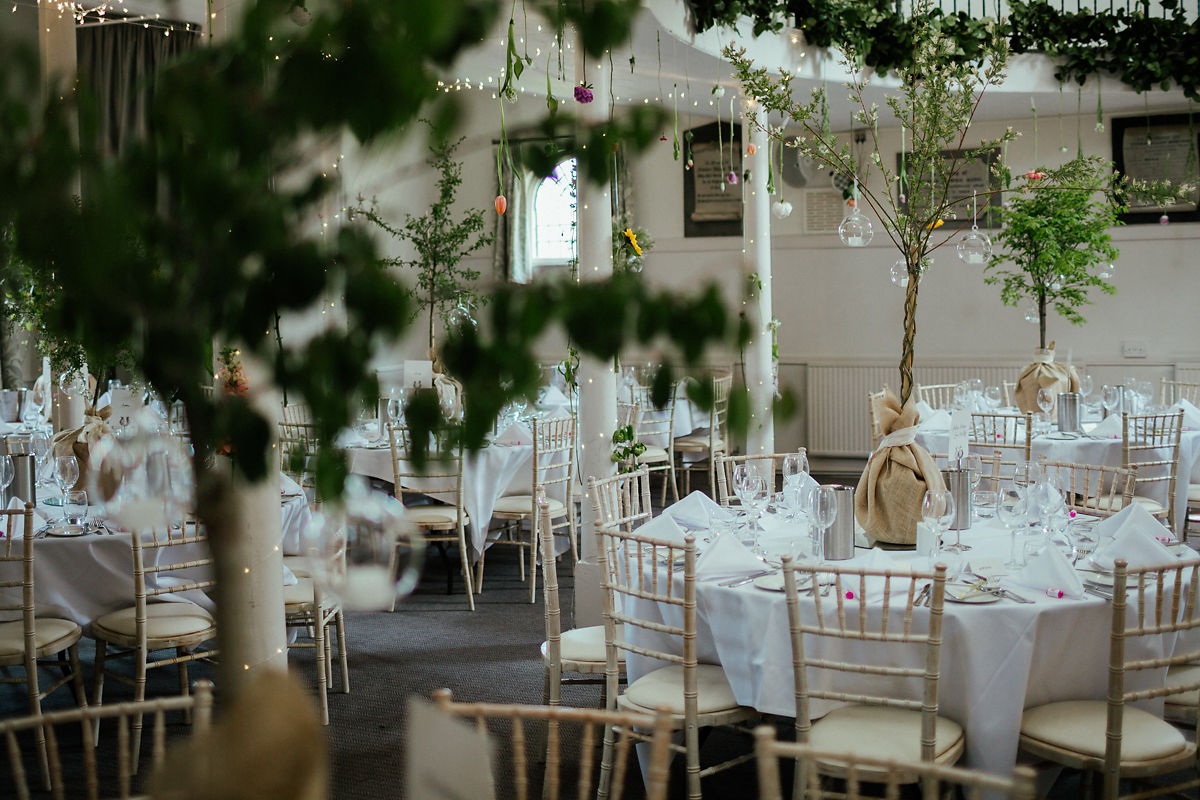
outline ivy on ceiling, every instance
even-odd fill
[[[1056,76],[1060,82],[1074,81],[1081,85],[1091,76],[1109,72],[1139,92],[1178,86],[1189,99],[1200,100],[1200,21],[1188,21],[1178,0],[1161,0],[1153,5],[1147,0],[1141,0],[1131,9],[1061,11],[1040,0],[1011,0],[1009,17],[1001,23],[1013,53],[1040,52],[1059,61]],[[717,26],[735,27],[750,19],[756,36],[793,25],[803,30],[807,43],[822,48],[849,42],[863,55],[863,64],[883,74],[909,65],[913,48],[913,20],[896,12],[895,0],[687,0],[697,32]],[[955,42],[959,59],[975,60],[981,55],[990,20],[932,9],[933,24]]]

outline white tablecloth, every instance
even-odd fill
[[[943,624],[939,693],[940,713],[965,727],[967,766],[1008,774],[1015,765],[1021,710],[1056,700],[1105,698],[1111,605],[1100,598],[1051,599],[1027,588],[1020,593],[1036,601],[1027,605],[1005,600],[979,605],[946,603]],[[790,640],[784,593],[767,591],[748,584],[738,587],[721,587],[718,581],[697,581],[699,661],[722,665],[739,703],[774,715],[795,716]],[[975,548],[967,556],[1007,557],[1010,536],[994,525],[965,532],[962,539]],[[664,619],[662,605],[639,600],[632,610],[653,619],[681,625],[681,619]],[[659,663],[630,655],[628,665],[631,682]],[[887,552],[901,570],[926,566],[910,552]],[[839,674],[839,689],[853,691],[854,678]],[[629,638],[644,644],[653,639],[645,631],[635,630]],[[859,549],[849,565],[865,563],[869,551]],[[813,705],[812,713],[819,717],[831,708]],[[916,681],[909,687],[914,698],[922,696]],[[804,609],[813,614],[813,600],[804,598]],[[914,626],[928,625],[918,612]],[[893,612],[891,621],[901,625],[901,614]]]
[[[490,445],[464,459],[463,468],[463,495],[464,507],[471,522],[468,532],[473,552],[473,560],[478,560],[485,548],[487,531],[495,503],[503,495],[520,491],[529,493],[531,489],[533,447],[530,443],[518,445]],[[347,449],[350,472],[392,482],[394,477],[390,448],[384,447],[353,447]],[[430,492],[445,484],[433,479],[428,481],[414,480],[407,489]]]
[[[1035,462],[1045,456],[1047,460],[1113,466],[1122,466],[1122,442],[1120,437],[1095,439],[1086,437],[1059,439],[1053,435],[1035,437],[1032,442],[1032,457]],[[1176,520],[1176,535],[1182,535],[1186,517],[1189,476],[1200,476],[1200,431],[1184,430],[1181,435],[1179,462],[1176,469],[1177,479],[1175,495]],[[948,431],[944,428],[917,427],[917,442],[931,452],[945,453],[948,448]],[[1149,484],[1144,493],[1166,506],[1166,482]],[[1165,459],[1171,454],[1166,447],[1160,450],[1148,451],[1146,458]],[[978,449],[972,452],[983,452]]]

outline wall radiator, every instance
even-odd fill
[[[808,452],[813,455],[832,457],[865,457],[871,452],[870,421],[866,395],[887,385],[898,392],[899,376],[897,363],[847,364],[810,364],[807,368],[806,416]],[[917,384],[945,384],[978,377],[987,385],[1001,386],[1002,381],[1014,382],[1025,364],[1016,362],[1009,364],[950,364],[919,367],[913,372]]]

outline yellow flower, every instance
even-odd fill
[[[940,218],[935,221],[927,224],[927,229],[935,229],[940,227],[944,224],[944,220]]]
[[[634,251],[639,257],[642,256],[643,252],[637,241],[636,235],[631,228],[626,228],[623,234],[628,240]]]

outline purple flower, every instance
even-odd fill
[[[594,99],[592,90],[585,85],[580,85],[573,87],[574,99],[579,103],[584,104],[591,103]]]

